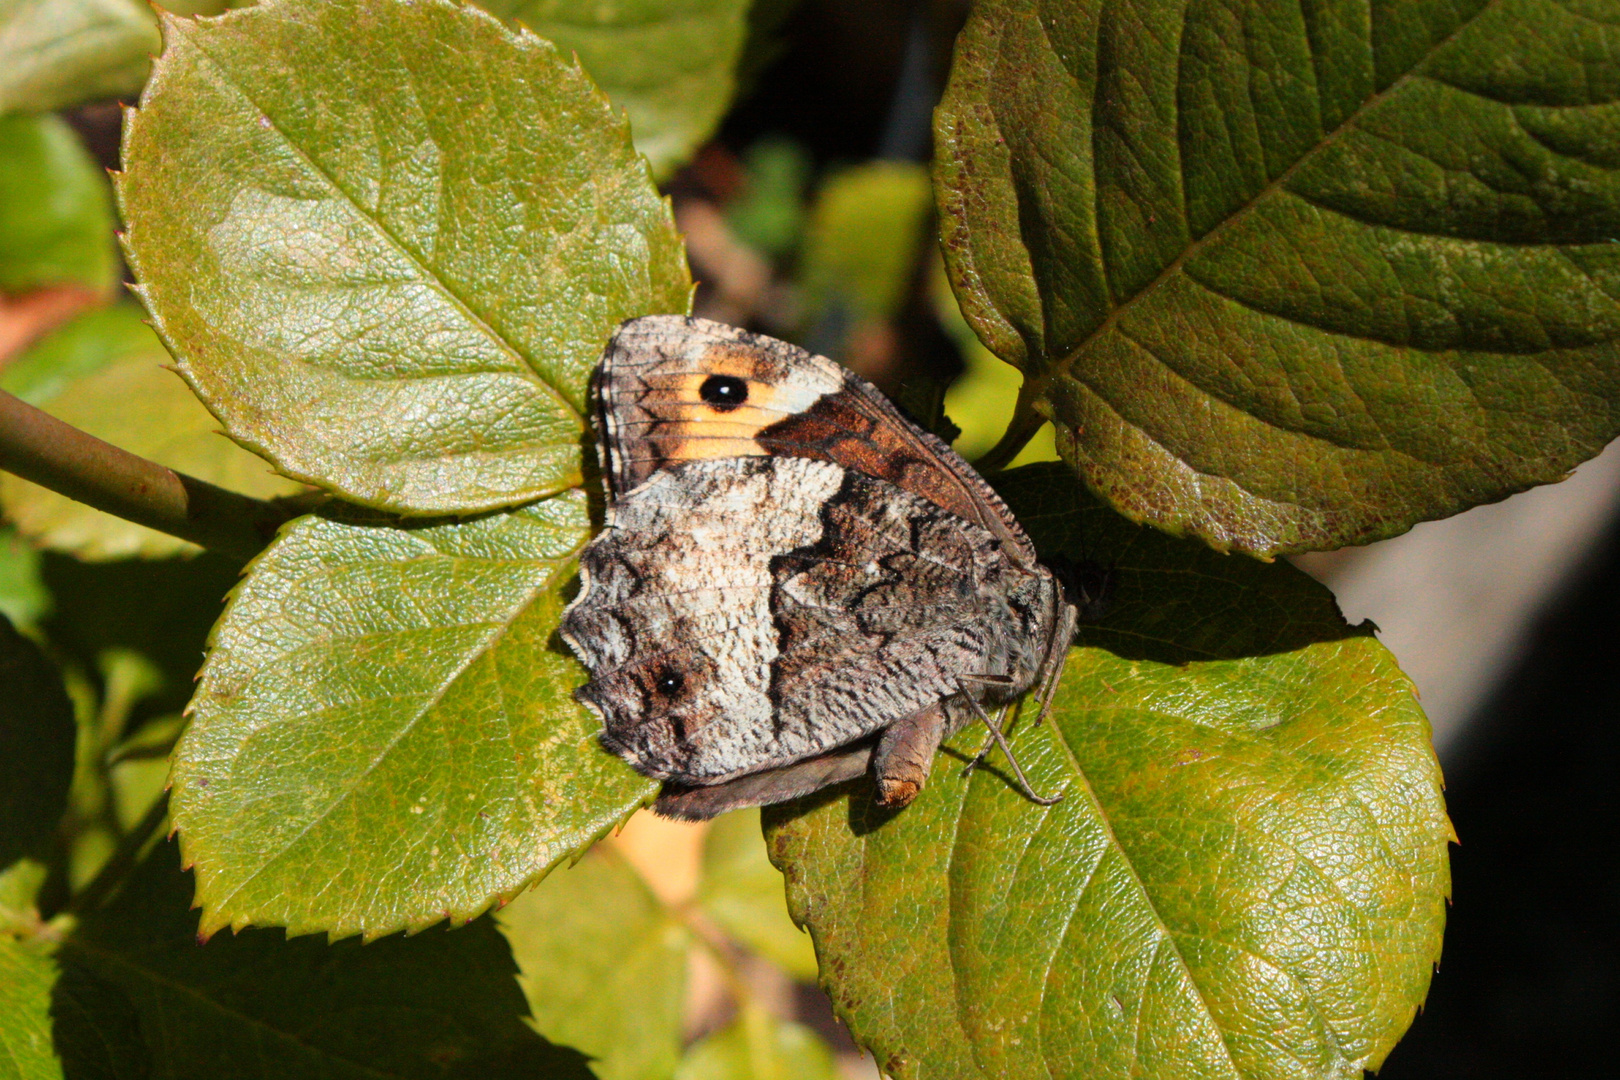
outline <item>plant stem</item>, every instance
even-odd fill
[[[5,392],[0,390],[0,468],[102,511],[245,561],[259,553],[290,514],[283,506],[224,490],[118,448],[65,423]]]
[[[973,464],[980,473],[986,475],[1002,470],[1015,459],[1029,441],[1048,420],[1033,408],[1033,394],[1029,392],[1031,384],[1027,381],[1020,390],[1019,396],[1005,433],[997,444]]]

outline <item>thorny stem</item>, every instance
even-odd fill
[[[245,561],[258,554],[292,513],[287,507],[232,492],[185,475],[108,444],[0,390],[0,468],[94,508]]]
[[[1034,409],[1030,382],[1026,381],[1020,390],[1017,402],[1005,433],[997,444],[973,464],[981,474],[987,475],[1000,471],[1013,461],[1048,419]]]

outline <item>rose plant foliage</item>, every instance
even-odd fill
[[[99,304],[1,361],[0,389],[130,451],[284,508],[287,522],[245,570],[7,475],[0,484],[0,972],[0,1075],[826,1077],[835,1069],[822,1037],[775,1014],[732,977],[735,1017],[691,1046],[682,1035],[691,950],[756,957],[823,985],[848,1031],[890,1077],[1353,1077],[1380,1065],[1421,1005],[1441,949],[1451,835],[1422,708],[1370,625],[1348,626],[1327,591],[1275,556],[1364,543],[1567,474],[1620,431],[1620,6],[1606,0],[1404,0],[1215,5],[1182,0],[977,0],[959,32],[933,126],[932,213],[920,170],[893,162],[832,184],[875,194],[816,207],[798,268],[809,308],[891,320],[938,250],[947,323],[1022,387],[992,417],[1008,433],[984,465],[1043,553],[1107,569],[1111,599],[1082,624],[1047,724],[1015,714],[1010,741],[1050,808],[1020,797],[997,757],[963,780],[976,732],[950,743],[915,805],[879,814],[862,784],[787,804],[715,823],[693,900],[669,903],[604,839],[653,799],[657,787],[599,747],[596,720],[571,697],[585,674],[554,634],[600,508],[586,381],[611,331],[626,317],[691,310],[694,274],[663,183],[698,152],[759,66],[784,5],[717,0],[464,4],[448,0],[284,0],[160,16],[162,46],[124,127],[115,201],[140,310],[114,296],[110,194],[54,110],[142,85],[148,14],[95,0],[0,0],[0,105],[0,290],[13,298],[71,289]],[[1063,460],[1003,469],[1047,421]]]

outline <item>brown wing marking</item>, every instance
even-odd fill
[[[597,372],[596,386],[609,474],[616,497],[633,490],[659,468],[685,461],[772,455],[755,440],[761,431],[811,407],[816,400],[843,388],[843,372],[835,364],[787,344],[708,321],[677,316],[653,316],[626,322],[615,335]],[[741,404],[709,404],[700,395],[704,384],[714,376],[730,376],[746,383],[746,397]]]
[[[825,458],[853,471],[887,481],[989,531],[1013,557],[1027,566],[1035,564],[1035,550],[1004,503],[971,467],[944,442],[912,424],[870,384],[846,371],[844,391],[818,400],[805,411],[783,419],[760,433],[755,440],[775,453]]]

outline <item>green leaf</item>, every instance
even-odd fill
[[[1093,490],[1130,518],[1260,556],[1367,542],[1564,475],[1620,432],[1620,153],[1620,13],[1608,2],[1422,0],[1357,7],[1327,4],[1251,6],[985,0],[964,29],[936,124],[938,190],[947,261],[966,316],[992,351],[1025,371],[1036,409],[1058,422],[1060,449]]]
[[[1046,725],[1018,721],[1012,743],[1037,792],[1064,796],[1050,809],[1029,802],[1010,786],[998,754],[966,782],[957,774],[984,736],[971,728],[952,741],[920,799],[899,814],[877,814],[865,789],[766,813],[773,860],[786,872],[794,917],[809,925],[836,1010],[895,1080],[924,1076],[1358,1077],[1381,1062],[1421,1004],[1439,951],[1448,883],[1446,819],[1427,724],[1409,683],[1368,629],[1346,626],[1328,592],[1291,567],[1228,559],[1129,524],[1064,492],[1060,466],[1032,466],[1009,475],[1003,492],[1042,550],[1114,565],[1114,602],[1100,623],[1083,625]]]
[[[704,840],[702,881],[696,902],[706,917],[733,938],[779,966],[796,980],[814,981],[817,971],[813,946],[808,936],[792,923],[788,913],[782,875],[770,862],[761,837],[759,811],[751,809],[726,814],[713,821]]]
[[[745,179],[742,192],[725,207],[725,219],[738,240],[773,258],[784,258],[798,246],[804,228],[806,213],[804,193],[813,165],[807,150],[792,140],[780,137],[768,137],[751,145],[740,157]]]
[[[555,44],[566,55],[573,53],[610,100],[628,113],[636,148],[648,157],[655,175],[664,178],[685,162],[714,131],[730,105],[735,89],[737,64],[746,35],[749,0],[494,0],[482,5],[500,17],[519,22]]]
[[[0,525],[0,614],[15,624],[32,625],[47,614],[51,607],[52,599],[40,576],[40,555],[8,526]]]
[[[159,50],[160,40],[150,8],[133,0],[0,0],[0,114],[14,112],[42,112],[136,92],[145,80],[151,56]]]
[[[0,615],[0,871],[43,842],[53,833],[65,810],[68,791],[73,775],[76,727],[73,710],[59,674],[37,645],[15,631],[8,619]]]
[[[63,1070],[51,1048],[50,991],[55,972],[50,959],[34,944],[16,940],[0,932],[0,1080],[61,1080]]]
[[[656,898],[638,874],[615,851],[598,847],[568,869],[559,869],[499,913],[497,919],[513,949],[536,1029],[549,1040],[574,1046],[589,1056],[599,1080],[666,1080],[679,1059],[691,934],[683,922]]]
[[[127,129],[118,191],[128,228],[127,245],[148,307],[187,379],[235,440],[271,459],[281,471],[367,505],[412,514],[463,513],[523,502],[579,484],[587,377],[614,326],[629,316],[686,310],[690,285],[681,242],[624,126],[588,79],[547,44],[451,1],[267,0],[204,22],[166,20],[167,48]]]
[[[171,358],[134,305],[123,304],[84,315],[39,343],[0,376],[0,386],[63,420],[114,445],[220,487],[265,499],[302,490],[297,484],[271,472],[264,461],[220,436],[217,422],[167,366]],[[5,473],[0,476],[0,503],[20,530],[39,545],[89,559],[154,558],[199,551],[189,543],[99,511]]]
[[[293,933],[374,934],[473,917],[622,822],[657,789],[598,745],[599,722],[571,697],[585,676],[553,636],[588,528],[585,495],[572,492],[512,512],[409,528],[305,516],[286,527],[234,593],[217,628],[174,762],[172,808],[188,863],[197,865],[203,931],[249,923],[283,925]]]
[[[754,1005],[745,1005],[731,1024],[702,1040],[690,1050],[676,1071],[674,1080],[835,1080],[840,1075],[832,1052],[818,1035],[802,1025],[780,1020]]]
[[[236,1077],[425,1078],[590,1078],[580,1054],[547,1044],[522,1023],[523,1005],[510,952],[491,922],[362,944],[354,940],[330,945],[313,938],[289,941],[278,931],[248,931],[199,944],[187,877],[177,871],[173,844],[161,844],[106,907],[89,915],[57,954],[62,973],[52,993],[58,1046],[71,1075]]]
[[[877,161],[841,172],[827,181],[817,195],[806,232],[801,271],[808,327],[831,320],[846,324],[894,317],[904,299],[915,269],[916,256],[930,208],[927,173],[921,166],[903,162]]]
[[[0,870],[0,936],[7,933],[28,934],[38,927],[40,920],[37,901],[48,874],[48,867],[42,862],[32,858],[23,858]]]
[[[50,285],[75,284],[106,294],[116,285],[117,266],[114,258],[112,202],[107,181],[70,126],[53,116],[0,116],[0,293],[19,294]]]

